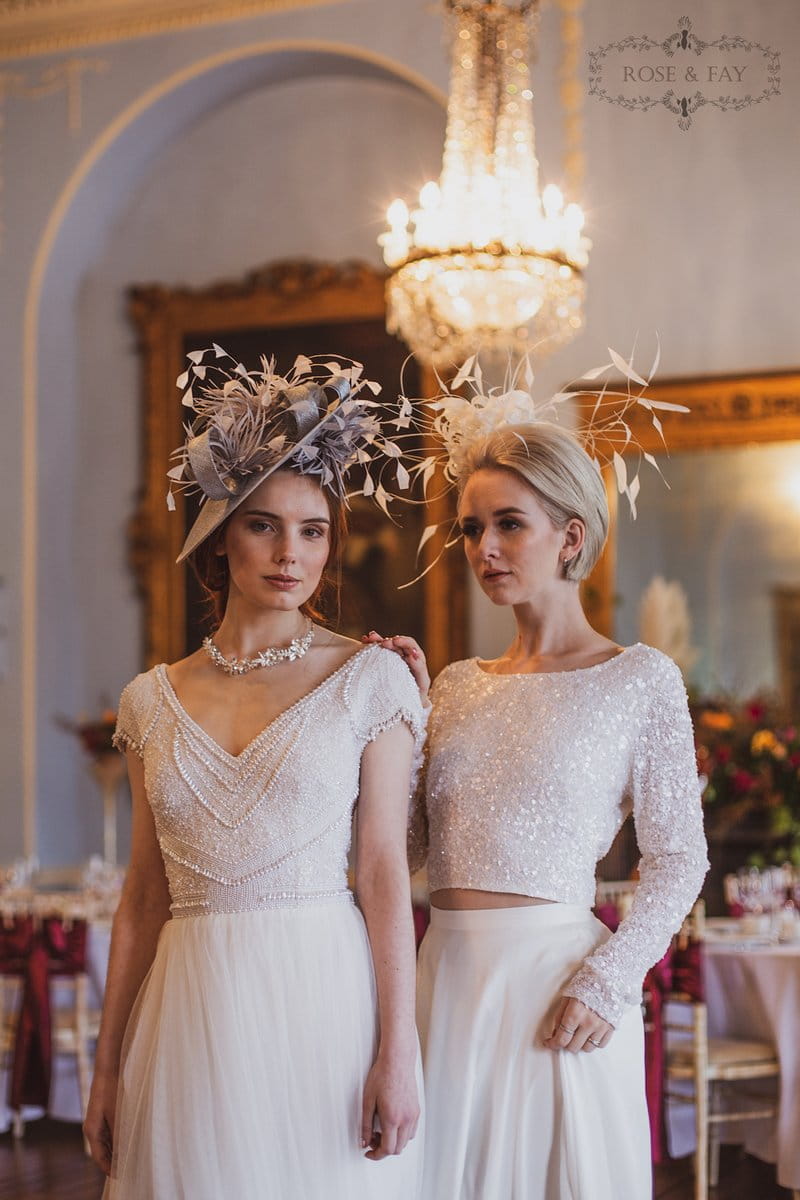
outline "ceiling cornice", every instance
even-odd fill
[[[337,0],[195,0],[0,0],[0,59],[12,59],[52,53],[77,47],[113,42],[261,14],[265,12],[333,3]]]

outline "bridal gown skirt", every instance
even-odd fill
[[[589,1053],[553,1052],[541,1044],[550,1033],[562,989],[585,957],[609,934],[588,910],[573,905],[542,904],[528,907],[470,911],[432,910],[432,921],[421,947],[418,986],[418,1015],[426,1084],[426,1153],[423,1200],[648,1200],[652,1193],[649,1132],[644,1087],[643,1027],[639,1007],[627,1009],[607,1048]]]
[[[369,944],[360,911],[347,899],[289,908],[173,919],[164,926],[153,965],[138,996],[126,1033],[117,1106],[112,1175],[103,1200],[417,1200],[421,1171],[422,1133],[398,1156],[375,1162],[365,1159],[360,1144],[362,1090],[376,1046],[376,995]]]

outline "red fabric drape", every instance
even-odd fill
[[[9,923],[0,919],[0,974],[20,976],[24,973],[25,963],[31,948],[34,930],[33,916],[14,917]]]
[[[413,916],[416,944],[418,950],[429,923],[430,917],[428,908],[421,905],[414,904],[413,907]]]
[[[671,988],[672,972],[671,963],[672,951],[668,950],[664,957],[648,971],[644,983],[645,1011],[645,1087],[651,1134],[651,1151],[653,1163],[662,1163],[666,1155],[663,1090],[664,1084],[664,1058],[665,1054],[663,1020],[664,998]]]
[[[620,917],[619,910],[617,905],[609,902],[597,905],[594,909],[595,916],[605,925],[614,933],[620,924]]]
[[[645,1001],[645,1063],[646,1091],[651,1131],[652,1156],[654,1163],[660,1163],[667,1157],[663,1092],[664,1082],[665,1043],[663,1025],[664,1017],[663,1008],[669,993],[683,993],[693,1000],[702,1001],[704,997],[703,968],[701,943],[690,939],[685,945],[674,944],[664,956],[647,974],[644,985]]]
[[[16,1033],[9,1102],[12,1109],[19,1110],[26,1104],[47,1108],[52,1068],[50,976],[73,976],[85,970],[86,960],[87,925],[83,919],[66,923],[59,917],[46,918],[37,924],[31,917],[16,918],[10,928],[0,927],[0,972],[20,976],[23,981],[23,993]]]

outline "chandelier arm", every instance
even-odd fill
[[[521,0],[515,5],[507,5],[498,0],[444,0],[445,8],[452,12],[458,13],[466,11],[473,11],[483,9],[496,10],[500,8],[506,8],[525,16],[532,12],[539,10],[540,0]]]
[[[441,251],[422,248],[410,251],[406,259],[397,265],[395,270],[400,271],[407,265],[429,260],[433,261],[459,257],[469,258],[478,255],[486,255],[498,259],[505,258],[521,260],[541,260],[548,261],[567,268],[577,276],[582,277],[584,273],[582,268],[573,263],[562,253],[554,251],[540,251],[506,247],[496,243],[485,246],[453,246]],[[482,265],[482,269],[493,269]]]

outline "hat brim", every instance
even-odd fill
[[[272,474],[286,463],[292,454],[287,454],[274,464],[250,479],[240,492],[226,500],[206,500],[202,505],[198,515],[189,532],[179,555],[176,560],[177,564],[181,563],[228,518],[255,489]]]
[[[208,498],[202,505],[200,511],[187,536],[181,551],[176,560],[176,564],[180,564],[234,512],[240,505],[262,482],[296,456],[299,449],[304,445],[313,441],[321,426],[338,412],[343,400],[332,406],[306,434],[296,442],[273,463],[247,481],[239,492],[227,499],[213,500]]]

